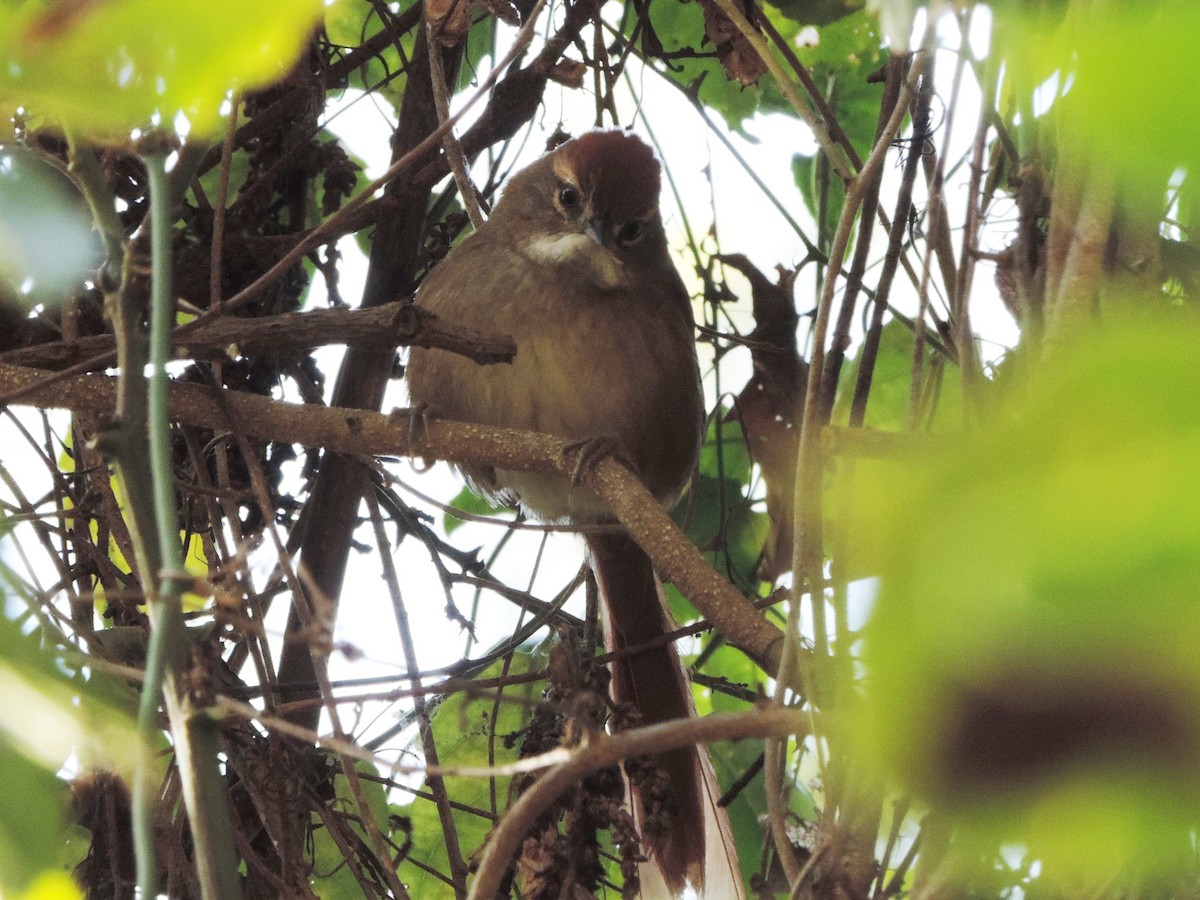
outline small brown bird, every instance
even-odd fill
[[[628,464],[663,505],[675,503],[697,464],[704,414],[689,296],[671,260],[658,207],[661,171],[652,150],[638,138],[622,131],[596,131],[571,139],[512,178],[488,221],[432,270],[418,292],[417,302],[451,323],[514,338],[518,349],[512,365],[478,366],[458,354],[413,348],[407,371],[411,399],[441,418],[548,433],[572,441],[600,441]],[[677,808],[667,824],[641,807],[646,847],[672,890],[704,884],[706,829],[714,830],[715,786],[706,751],[688,748],[656,758],[669,775]],[[591,534],[586,540],[606,611],[606,642],[612,650],[660,639],[671,627],[651,561],[631,538],[622,534]],[[595,493],[563,476],[468,467],[465,474],[485,493],[514,499],[539,519],[580,524],[613,521],[610,513]],[[637,706],[646,724],[695,715],[688,681],[672,644],[624,657],[613,666],[613,698]]]

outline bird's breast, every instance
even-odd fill
[[[414,349],[410,359],[410,386],[414,400],[428,404],[436,414],[456,420],[549,433],[573,442],[607,437],[659,499],[669,503],[685,485],[696,459],[703,410],[691,323],[681,285],[649,283],[643,290],[601,288],[593,277],[580,274],[579,258],[604,260],[578,248],[581,240],[612,257],[592,239],[582,235],[563,235],[534,244],[534,252],[575,261],[534,264],[528,247],[487,254],[477,240],[436,268],[417,299],[447,321],[490,334],[511,336],[518,348],[512,363],[484,367],[447,351]],[[499,485],[518,492],[524,505],[542,518],[582,521],[603,516],[596,497],[564,479],[497,472]],[[609,271],[599,261],[590,272]]]

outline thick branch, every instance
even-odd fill
[[[419,456],[519,470],[556,472],[570,477],[576,464],[562,440],[535,433],[450,422],[430,422],[422,428],[405,411],[386,415],[367,411],[294,404],[238,392],[224,392],[221,404],[206,387],[176,383],[171,386],[168,409],[173,420],[220,431],[235,430],[256,438],[315,447],[346,454]],[[783,634],[707,562],[633,474],[612,458],[602,460],[588,476],[589,485],[608,502],[614,513],[654,561],[661,576],[672,582],[721,633],[769,672],[776,672],[781,656]],[[100,412],[114,409],[117,380],[109,376],[89,375],[64,379],[45,389],[36,386],[43,372],[0,364],[0,393],[22,390],[24,403],[42,407]],[[228,421],[222,408],[227,408],[234,421]]]
[[[431,312],[409,304],[395,302],[369,309],[327,309],[258,318],[223,317],[209,321],[189,333],[172,335],[172,345],[178,357],[204,358],[225,356],[233,346],[239,356],[278,352],[341,344],[387,350],[399,346],[416,346],[442,349],[461,354],[481,364],[510,362],[517,351],[511,338],[488,337],[460,328],[449,328]],[[99,336],[16,349],[0,355],[0,364],[56,369],[111,350],[116,345],[112,336]]]

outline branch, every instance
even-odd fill
[[[368,309],[327,309],[258,318],[227,317],[210,320],[192,332],[171,335],[171,344],[177,358],[226,357],[231,347],[244,356],[341,344],[380,349],[409,346],[443,349],[463,355],[481,364],[510,362],[517,351],[512,339],[489,337],[465,329],[448,327],[435,315],[419,307],[399,301]],[[26,367],[58,369],[112,350],[116,344],[113,336],[104,335],[75,340],[48,343],[0,354],[0,363]]]
[[[511,861],[534,822],[567,790],[595,771],[618,763],[625,759],[713,741],[771,737],[783,738],[806,731],[807,714],[790,708],[760,708],[741,713],[729,713],[677,720],[610,735],[600,733],[590,736],[568,761],[549,771],[535,782],[506,813],[488,839],[469,897],[473,899],[497,897],[501,883]]]
[[[423,426],[405,410],[386,415],[367,411],[288,403],[246,393],[225,391],[219,401],[207,388],[173,382],[168,399],[169,414],[174,421],[224,432],[232,429],[260,439],[322,448],[337,453],[360,455],[402,455],[439,458],[454,463],[471,463],[516,470],[553,472],[571,477],[576,463],[563,440],[537,433],[434,420]],[[782,655],[783,634],[725,579],[715,571],[632,473],[614,459],[604,459],[585,477],[590,487],[603,497],[615,515],[653,560],[662,577],[672,582],[721,633],[769,672],[776,672]],[[116,378],[88,375],[64,379],[49,387],[38,386],[43,372],[0,364],[0,394],[20,390],[25,402],[38,407],[93,411],[111,409],[116,399]]]

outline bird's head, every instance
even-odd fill
[[[641,267],[670,264],[658,206],[662,169],[652,150],[639,137],[619,130],[592,131],[564,144],[513,178],[492,217],[511,230],[522,254],[538,263],[573,267],[601,288],[628,287]]]

